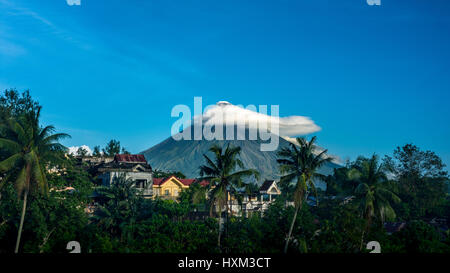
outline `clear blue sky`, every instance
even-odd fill
[[[117,139],[132,152],[137,153],[158,143],[170,135],[170,128],[175,119],[170,117],[171,108],[176,104],[193,105],[193,96],[202,96],[205,105],[225,100],[235,104],[279,104],[281,116],[301,115],[310,117],[323,129],[317,133],[319,144],[340,157],[391,153],[396,146],[412,142],[423,148],[435,151],[450,165],[450,69],[450,1],[381,0],[381,6],[368,6],[365,0],[224,1],[220,0],[141,1],[81,0],[81,6],[68,6],[65,0],[32,1],[18,0],[0,0],[0,88],[30,89],[33,97],[43,105],[43,122],[72,135],[65,145],[103,145],[111,138]]]

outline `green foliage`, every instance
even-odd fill
[[[95,157],[100,157],[102,155],[100,150],[100,146],[96,145],[98,146],[94,146],[92,155]]]
[[[128,180],[123,176],[114,177],[111,187],[106,187],[102,186],[97,188],[95,192],[99,201],[99,208],[97,209],[93,218],[94,223],[103,230],[108,232],[113,236],[119,237],[121,241],[128,239],[133,230],[132,230],[138,214],[138,208],[141,197],[136,189],[132,180]]]
[[[67,187],[71,187],[76,190],[70,191],[71,196],[75,199],[81,203],[85,204],[90,202],[91,196],[93,192],[93,185],[92,178],[87,171],[77,166],[72,158],[68,158],[70,159],[66,159],[62,165],[63,171],[54,173],[47,173],[47,177],[49,188],[53,191],[63,190]]]
[[[217,235],[216,224],[214,219],[208,219],[205,221],[190,221],[186,220],[178,221],[173,221],[168,215],[162,214],[154,214],[151,218],[144,221],[137,226],[136,237],[133,252],[156,253],[202,253],[215,252],[215,241],[214,239]]]
[[[404,220],[418,220],[427,217],[445,217],[449,215],[444,213],[443,209],[445,206],[449,182],[447,171],[445,171],[445,165],[439,157],[432,151],[423,151],[418,147],[412,144],[409,144],[395,149],[393,158],[386,156],[384,160],[385,164],[394,176],[397,182],[396,188],[400,198],[405,202],[394,208],[399,211],[399,217]]]
[[[195,182],[190,185],[188,189],[181,191],[179,198],[178,198],[182,205],[183,204],[187,204],[190,208],[190,210],[203,211],[205,211],[207,206],[207,187],[203,186],[196,182]]]
[[[415,145],[411,144],[407,144],[402,147],[397,147],[394,151],[394,158],[387,156],[385,158],[385,163],[396,176],[403,178],[410,178],[414,179],[426,177],[436,178],[447,177],[448,173],[444,169],[446,166],[438,155],[431,151],[423,151]]]
[[[286,233],[294,216],[295,210],[293,206],[286,207],[284,201],[280,198],[272,204],[262,217],[258,214],[254,214],[247,218],[243,217],[232,217],[228,225],[228,231],[223,239],[223,250],[227,253],[281,253],[285,243],[287,235]],[[314,221],[314,217],[309,210],[308,206],[303,206],[299,212],[292,235],[292,242],[289,246],[289,251],[293,253],[303,253],[309,251],[314,233],[318,228]]]
[[[361,235],[365,228],[365,220],[359,217],[359,211],[356,204],[349,203],[344,205],[340,200],[324,200],[317,209],[317,216],[320,221],[320,227],[316,232],[311,241],[311,252],[318,253],[356,253],[360,252],[361,242]]]
[[[41,107],[38,102],[34,101],[31,96],[28,90],[21,93],[14,89],[6,90],[4,92],[0,97],[0,121],[3,122],[9,118],[16,118],[25,114],[30,113],[37,112]]]
[[[88,153],[88,151],[82,147],[79,147],[77,150],[76,155],[80,157],[86,157]]]
[[[121,148],[120,141],[119,141],[112,139],[107,143],[105,148],[103,149],[102,150],[104,156],[109,157],[113,157],[121,152]]]
[[[436,228],[420,220],[416,221],[412,221],[407,224],[406,228],[392,235],[392,238],[383,244],[385,246],[384,251],[388,253],[390,252],[411,253],[450,253],[450,244],[448,240],[444,242],[443,238],[444,234],[440,234],[436,229]]]
[[[388,188],[387,179],[383,165],[379,164],[377,155],[373,155],[370,159],[362,157],[359,157],[352,167],[350,171],[353,180],[359,181],[359,185],[355,188],[355,194],[360,203],[360,209],[364,217],[368,222],[368,228],[370,228],[370,221],[375,217],[383,223],[386,221],[391,221],[395,220],[396,215],[392,205],[394,203],[400,203],[400,198]]]
[[[185,179],[186,177],[184,174],[178,171],[173,171],[171,172],[159,170],[155,169],[153,172],[153,177],[156,178],[167,178],[173,176],[174,176],[181,179]]]
[[[77,197],[68,192],[51,192],[47,195],[38,192],[30,197],[28,203],[28,207],[22,236],[23,240],[22,251],[26,253],[66,253],[65,249],[67,242],[78,239],[88,222],[88,217],[84,211],[84,207]],[[7,221],[5,225],[0,228],[0,252],[12,252],[15,242],[15,237],[20,220],[21,201],[17,196],[15,189],[10,185],[3,187],[1,194],[0,211],[0,222]]]

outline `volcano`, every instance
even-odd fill
[[[204,155],[213,156],[209,150],[212,145],[218,145],[224,148],[228,145],[241,147],[240,158],[246,168],[259,170],[260,175],[259,181],[252,181],[261,183],[266,179],[278,179],[280,175],[277,160],[277,152],[281,149],[290,145],[289,141],[279,135],[288,135],[309,134],[321,130],[313,121],[306,117],[298,116],[293,116],[276,119],[279,130],[277,134],[270,132],[263,135],[257,127],[261,122],[274,121],[273,117],[238,107],[228,102],[220,101],[215,106],[200,116],[194,117],[193,122],[186,126],[184,130],[180,129],[180,133],[175,134],[158,144],[142,152],[152,168],[165,171],[179,171],[191,178],[199,178],[199,167],[205,163]],[[213,132],[217,126],[222,126],[223,140],[212,139],[208,140],[202,137],[201,140],[194,140],[195,128],[203,130],[207,126],[211,126]],[[318,172],[324,175],[332,174],[334,169],[341,166],[332,160],[321,167]],[[263,150],[261,145],[274,142],[278,142],[278,149],[267,151]],[[316,185],[324,190],[326,186],[324,182],[316,181]],[[232,137],[228,137],[227,130],[231,130]],[[317,146],[318,153],[323,149]],[[185,135],[182,139],[175,136]],[[201,127],[197,126],[201,119]],[[217,125],[217,121],[222,122]],[[249,136],[251,132],[253,137]]]
[[[240,158],[246,168],[255,169],[260,172],[260,179],[256,182],[261,182],[267,179],[277,179],[280,177],[277,160],[277,151],[282,148],[289,146],[290,142],[279,136],[279,145],[278,150],[272,151],[261,151],[260,146],[265,142],[259,139],[255,140],[176,140],[170,137],[162,142],[142,152],[145,157],[153,169],[168,171],[180,171],[188,177],[193,178],[199,177],[199,166],[205,164],[205,159],[203,153],[211,157],[212,155],[209,149],[212,145],[218,145],[222,147],[229,145],[241,147]],[[341,166],[332,161],[327,163],[317,171],[325,176],[333,173],[333,169]],[[316,182],[316,186],[323,189],[327,186],[323,182]]]

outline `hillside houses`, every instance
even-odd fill
[[[258,213],[263,214],[267,210],[269,206],[281,193],[276,181],[274,180],[266,180],[257,191],[250,194],[243,193],[243,198],[241,202],[240,202],[230,195],[230,209],[233,214],[240,215],[244,214],[246,217],[253,213]]]
[[[89,166],[95,170],[94,172],[99,184],[103,186],[109,186],[114,182],[114,178],[119,176],[124,175],[126,179],[130,179],[135,182],[135,186],[143,196],[144,198],[159,199],[178,201],[181,192],[188,189],[192,184],[196,182],[205,187],[209,185],[209,182],[204,180],[200,181],[194,178],[188,179],[184,179],[173,176],[162,178],[154,178],[152,169],[143,155],[122,154],[118,154],[112,159],[97,159],[89,161]],[[262,214],[277,197],[281,192],[275,180],[265,180],[256,192],[249,193],[241,192],[243,198],[239,201],[232,196],[229,197],[229,205],[230,213],[237,215],[243,215],[247,216],[253,213],[258,213]]]

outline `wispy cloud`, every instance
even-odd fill
[[[10,9],[7,13],[7,14],[15,16],[28,16],[42,24],[46,25],[50,27],[55,27],[54,24],[45,18],[41,16],[37,13],[29,9],[17,6],[8,1],[2,0],[0,0],[0,3],[7,5]]]
[[[11,57],[15,57],[23,55],[27,53],[27,50],[20,45],[14,43],[0,38],[0,54],[3,55]]]
[[[91,46],[78,38],[74,37],[74,35],[68,31],[54,23],[50,20],[35,11],[31,9],[20,6],[8,0],[0,0],[0,9],[2,8],[5,10],[4,15],[12,17],[25,18],[29,19],[34,27],[41,28],[45,32],[53,35],[58,38],[74,45],[82,49],[87,50],[91,48]],[[14,26],[11,27],[14,28]]]

